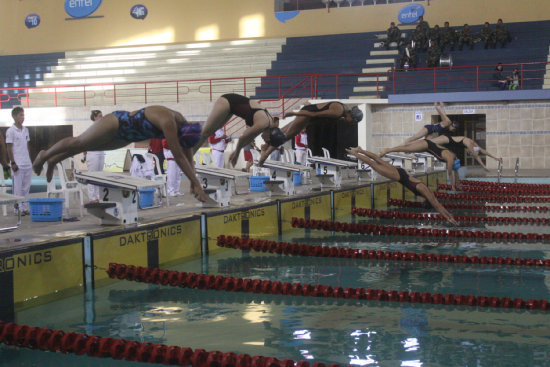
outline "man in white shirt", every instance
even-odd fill
[[[32,163],[29,152],[29,142],[30,140],[28,128],[23,127],[24,117],[24,110],[20,107],[15,107],[12,111],[12,116],[14,123],[6,132],[6,139],[8,154],[11,166],[13,182],[13,195],[20,196],[27,198],[30,190],[32,174]],[[29,214],[27,201],[16,204],[15,211],[16,215],[20,210],[22,215]]]
[[[84,152],[83,155],[82,162],[86,162],[88,171],[93,172],[103,171],[104,167],[105,159],[105,151],[90,151],[88,152]],[[88,196],[91,203],[95,203],[99,202],[100,196],[99,186],[89,184],[87,185],[88,191]],[[103,117],[101,110],[92,110],[91,112],[90,119],[95,122]]]
[[[209,142],[211,146],[212,152],[212,158],[214,166],[220,168],[224,168],[224,152],[228,144],[232,139],[226,135],[224,129],[220,127],[214,134],[209,137]]]
[[[295,149],[296,160],[299,164],[304,165],[306,165],[307,153],[308,144],[306,131],[304,128],[295,138],[295,145],[296,151]]]

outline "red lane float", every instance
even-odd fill
[[[474,231],[459,229],[438,229],[407,227],[388,226],[373,224],[365,224],[338,222],[334,222],[327,220],[312,220],[292,217],[291,226],[299,228],[306,228],[330,231],[377,235],[391,235],[421,237],[475,239],[476,241],[499,242],[528,241],[533,242],[537,241],[544,242],[550,242],[550,234],[504,232],[482,231]]]
[[[534,197],[512,196],[485,195],[465,194],[455,194],[438,192],[434,192],[434,194],[438,199],[445,200],[450,200],[468,202],[480,202],[503,203],[524,203],[531,202],[542,203],[546,203],[550,202],[550,197]]]
[[[537,196],[546,196],[550,195],[550,189],[532,188],[518,188],[504,187],[482,186],[469,186],[467,183],[461,186],[459,191],[468,192],[474,192],[479,194],[514,195],[526,196],[530,195]],[[446,184],[438,184],[437,189],[440,190],[444,190],[453,191],[453,186]]]
[[[546,206],[520,206],[498,205],[485,205],[463,204],[459,204],[445,203],[444,206],[447,209],[462,209],[482,211],[493,212],[536,212],[547,213],[550,209],[550,207]],[[406,207],[417,208],[424,208],[423,203],[390,198],[388,201],[388,206]]]
[[[246,250],[250,250],[296,256],[306,256],[379,260],[407,261],[426,262],[461,263],[470,264],[489,264],[523,266],[539,266],[550,267],[550,259],[543,259],[500,257],[485,257],[441,254],[421,253],[404,252],[396,251],[366,250],[350,248],[339,248],[326,246],[289,243],[221,235],[217,239],[217,245],[221,247]]]
[[[357,208],[353,207],[351,211],[351,215],[384,219],[416,220],[442,223],[446,221],[446,220],[441,214],[430,214],[406,212],[390,211],[379,210],[375,209]],[[497,217],[475,216],[455,216],[455,219],[462,225],[469,225],[479,223],[485,223],[489,225],[546,225],[550,223],[550,218],[537,218],[515,217]]]
[[[176,273],[175,277],[179,280],[174,286],[235,292],[291,295],[295,296],[316,297],[343,298],[362,300],[371,300],[410,303],[419,303],[482,307],[495,307],[539,310],[550,311],[550,303],[546,300],[537,300],[533,299],[525,300],[518,298],[514,299],[471,295],[436,294],[391,290],[357,288],[336,286],[304,284],[255,279],[227,277],[219,275],[178,272],[159,269],[145,268],[122,264],[110,263],[107,272],[109,277],[144,282],[145,280],[137,276],[132,277],[127,274],[139,274],[149,269],[151,274],[157,274],[146,282],[159,284],[164,273]],[[134,272],[128,272],[129,267],[137,270]]]
[[[546,189],[550,190],[550,184],[540,184],[518,183],[511,183],[483,181],[469,180],[462,180],[459,182],[463,185],[472,186],[488,186],[492,187],[511,188],[517,188]]]
[[[274,357],[254,356],[229,352],[212,351],[208,352],[202,349],[192,349],[187,347],[171,346],[91,335],[37,327],[33,327],[0,321],[0,342],[8,345],[68,354],[87,355],[91,357],[108,358],[112,359],[182,366],[205,367],[295,367],[295,361],[290,359],[280,360]],[[524,301],[523,308],[541,309],[541,302],[533,300],[532,306],[528,301]],[[310,363],[306,361],[300,361],[296,363],[303,367],[309,367]],[[323,363],[315,362],[312,367],[326,367]],[[332,364],[328,367],[341,367],[337,364]]]

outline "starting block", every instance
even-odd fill
[[[290,196],[296,194],[294,183],[294,173],[310,173],[313,168],[306,166],[270,160],[266,160],[262,166],[270,170],[271,181],[264,182],[264,186],[268,189],[269,196],[278,195]]]
[[[25,197],[17,196],[5,193],[0,193],[0,206],[5,206],[9,205],[13,207],[13,205],[20,202],[25,201]],[[4,232],[9,231],[16,229],[20,226],[21,222],[21,211],[19,210],[16,224],[11,226],[3,227],[0,228],[0,232]]]
[[[357,181],[357,162],[354,162],[323,157],[317,157],[315,156],[308,158],[308,161],[315,164],[315,166],[318,171],[317,177],[321,183],[321,187],[340,187],[343,181]]]
[[[101,219],[101,224],[111,225],[130,224],[138,223],[138,208],[140,201],[140,195],[139,190],[153,188],[158,188],[157,193],[159,196],[159,207],[162,203],[161,189],[164,183],[130,176],[119,173],[100,171],[98,172],[75,172],[75,179],[82,184],[92,184],[101,187],[100,192],[100,203],[90,203],[83,206],[88,209],[89,213]]]
[[[390,163],[394,166],[399,167],[406,170],[406,171],[411,172],[413,169],[413,158],[409,156],[405,155],[398,154],[392,153],[390,153],[385,155],[386,158],[390,159]]]
[[[435,157],[432,155],[428,153],[415,153],[416,159],[416,161],[413,161],[413,168],[415,172],[427,172],[433,170],[434,166]]]
[[[203,207],[224,207],[230,205],[233,189],[236,194],[241,194],[248,193],[249,189],[249,180],[250,174],[244,172],[228,169],[220,168],[209,166],[197,165],[195,170],[197,177],[201,183],[202,187],[210,198],[213,200],[203,203]],[[247,188],[245,192],[239,192],[237,186],[237,179],[245,179],[247,182]]]
[[[356,160],[357,162],[357,175],[358,181],[372,181],[376,180],[377,176],[377,172],[371,168],[368,164],[352,155],[348,154],[347,157],[352,160]]]

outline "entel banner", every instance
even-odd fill
[[[425,11],[423,6],[419,4],[412,4],[408,5],[401,9],[398,15],[398,22],[405,24],[410,24],[418,21],[419,17],[424,15],[424,11]]]
[[[84,18],[89,16],[93,13],[101,6],[102,0],[65,0],[65,10],[67,14],[73,18]]]

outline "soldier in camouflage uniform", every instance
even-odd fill
[[[454,49],[457,37],[456,32],[453,28],[450,28],[449,23],[448,21],[444,23],[444,27],[440,30],[440,48],[442,52],[443,52],[447,44],[451,45],[450,46],[450,50],[454,52]]]
[[[470,46],[470,50],[474,48],[474,43],[473,36],[468,24],[465,24],[461,31],[459,33],[459,40],[458,44],[459,46],[459,50],[462,50],[464,42],[465,43],[466,43]]]
[[[495,45],[499,42],[501,43],[501,47],[504,48],[506,44],[506,43],[511,41],[511,37],[506,27],[503,23],[502,19],[498,19],[495,31],[495,39],[496,37]]]
[[[439,26],[436,24],[429,32],[429,38],[428,36],[429,42],[430,43],[434,43],[436,44],[438,48],[440,48],[441,42],[441,32]],[[430,45],[429,43],[428,48]]]
[[[408,68],[416,68],[417,66],[417,56],[415,50],[412,46],[411,42],[409,42],[403,51],[400,63],[400,69],[404,69],[407,63]]]
[[[435,67],[439,66],[440,56],[441,58],[441,52],[438,45],[434,42],[430,46],[427,51],[427,59],[426,61],[427,67]]]
[[[395,42],[397,43],[397,47],[399,47],[401,42],[401,32],[398,27],[396,27],[394,21],[393,23],[392,21],[390,26],[387,30],[387,39],[385,43],[385,48],[388,49],[391,42]]]
[[[428,22],[426,21],[424,21],[423,16],[420,16],[418,20],[418,26],[420,26],[420,29],[423,31],[426,38],[427,39],[429,35],[430,28]]]
[[[424,52],[427,46],[427,37],[426,33],[422,29],[420,25],[417,25],[411,36],[411,40],[414,41],[414,47],[415,51],[422,52]]]
[[[491,28],[489,22],[485,22],[484,26],[480,32],[480,38],[484,43],[484,48],[487,49],[490,47],[495,49],[495,34],[493,30]]]

